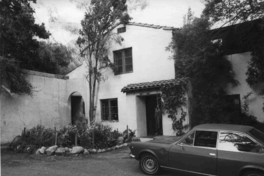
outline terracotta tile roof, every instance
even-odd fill
[[[125,93],[141,91],[146,90],[158,90],[163,86],[168,85],[175,86],[173,85],[178,85],[180,84],[180,80],[172,79],[168,80],[163,80],[150,82],[146,82],[140,83],[130,84],[126,86],[121,89],[121,92]]]
[[[151,24],[144,23],[130,22],[129,21],[128,25],[132,25],[136,26],[145,27],[157,29],[170,30],[172,30],[177,29],[177,28],[169,26],[163,26]]]

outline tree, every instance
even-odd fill
[[[70,49],[63,45],[58,43],[52,43],[40,42],[39,45],[39,47],[37,51],[38,55],[38,59],[34,66],[34,70],[43,71],[48,73],[57,74],[63,74],[67,68],[71,61],[73,61],[72,53]]]
[[[90,122],[93,122],[95,118],[96,102],[96,96],[100,81],[102,77],[101,69],[111,66],[111,62],[109,60],[107,56],[108,48],[108,41],[113,38],[112,32],[117,26],[121,24],[125,24],[129,21],[130,17],[126,12],[127,11],[126,0],[92,0],[89,7],[86,12],[84,18],[81,23],[82,27],[82,30],[80,30],[80,36],[77,41],[81,49],[81,53],[84,57],[88,68],[87,80],[89,84],[89,114]]]
[[[231,24],[249,21],[256,19],[264,18],[264,1],[262,0],[204,0],[205,4],[205,8],[203,11],[203,15],[204,15],[211,18],[214,23],[216,22],[220,22],[224,24]]]
[[[237,81],[234,79],[234,75],[231,64],[225,57],[221,47],[221,42],[213,41],[208,31],[210,30],[211,24],[207,18],[197,18],[189,17],[189,21],[184,25],[182,29],[174,31],[171,45],[169,47],[174,53],[176,79],[188,79],[191,85],[191,96],[189,99],[191,107],[191,126],[194,126],[200,123],[217,122],[228,122],[229,120],[228,116],[232,115],[224,113],[224,110],[227,105],[225,102],[224,98],[226,94],[225,88],[229,85],[236,85]],[[179,95],[184,97],[184,94]]]
[[[30,4],[31,2],[36,3],[36,0],[2,0],[0,3],[0,38],[1,48],[0,46],[1,65],[0,69],[1,75],[1,87],[9,88],[11,92],[20,93],[24,93],[31,94],[31,86],[25,78],[25,74],[21,70],[21,68],[25,68],[32,69],[37,58],[38,41],[37,41],[36,37],[46,39],[51,35],[46,31],[44,24],[39,25],[35,23],[33,15],[34,11]]]

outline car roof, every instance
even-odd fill
[[[203,124],[196,126],[192,129],[199,130],[212,130],[217,131],[222,130],[242,132],[247,132],[254,128],[253,127],[244,125],[240,125],[228,124]]]

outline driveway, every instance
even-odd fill
[[[134,160],[129,157],[129,148],[124,148],[109,152],[97,154],[82,156],[41,156],[25,154],[15,153],[9,151],[3,150],[1,154],[1,175],[4,176],[142,176],[144,175],[140,170],[138,166],[138,161]],[[175,173],[162,171],[160,175],[163,176],[176,176]]]

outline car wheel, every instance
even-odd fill
[[[154,174],[158,173],[160,166],[159,168],[159,164],[155,156],[154,156],[150,154],[144,154],[140,159],[139,165],[141,170],[145,173],[150,175],[154,175]]]
[[[241,176],[264,176],[264,173],[263,172],[253,171],[249,171],[245,173]]]

